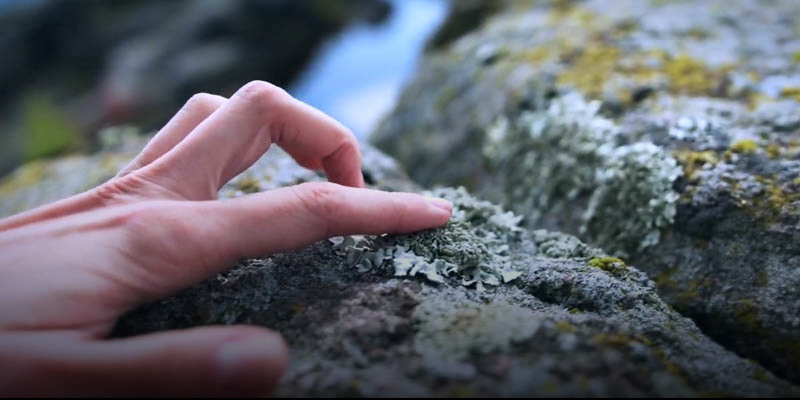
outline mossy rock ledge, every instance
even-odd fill
[[[423,185],[464,186],[479,198],[492,201],[519,214],[526,228],[564,231],[638,267],[655,281],[661,297],[723,346],[758,362],[786,379],[800,384],[800,98],[800,3],[792,1],[590,1],[514,2],[478,28],[426,57],[395,109],[374,134],[372,142],[407,166],[411,178]]]
[[[640,270],[569,235],[520,227],[520,217],[486,201],[478,200],[462,189],[440,188],[427,193],[451,199],[456,207],[451,223],[440,229],[398,236],[332,238],[296,252],[240,262],[224,273],[175,295],[132,311],[120,320],[111,336],[120,337],[212,324],[257,324],[280,331],[291,345],[291,366],[276,394],[286,396],[500,396],[696,396],[700,395],[799,396],[800,390],[759,365],[728,350],[707,337],[691,320],[682,316],[659,298],[654,283]],[[23,169],[6,179],[1,211],[3,215],[94,186],[110,176],[112,170],[136,153],[136,145],[91,156],[42,162],[33,178]],[[300,168],[284,153],[272,150],[259,162],[220,191],[221,199],[322,178],[317,174]],[[364,172],[372,186],[388,190],[419,190],[389,157],[365,145]]]

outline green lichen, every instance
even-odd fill
[[[749,332],[756,333],[761,329],[761,325],[759,321],[759,307],[753,300],[747,299],[741,299],[734,312],[734,317],[737,322],[745,327]]]
[[[487,354],[499,351],[508,351],[511,345],[532,337],[540,327],[542,317],[531,310],[506,303],[496,302],[484,304],[469,300],[462,294],[451,294],[432,298],[421,303],[415,309],[412,317],[418,326],[418,332],[415,337],[414,349],[420,354],[426,356],[438,355],[442,359],[462,360],[471,354]]]
[[[370,237],[356,236],[331,239],[335,250],[345,255],[347,263],[364,272],[377,269],[389,269],[394,276],[405,277],[421,276],[434,283],[444,283],[451,278],[458,280],[463,286],[473,286],[480,290],[486,285],[494,286],[513,281],[523,273],[513,267],[509,257],[509,246],[522,230],[518,226],[520,218],[488,202],[476,200],[462,189],[440,189],[428,194],[446,198],[454,203],[453,215],[447,225],[440,229],[407,235]]]
[[[677,196],[671,185],[683,173],[674,158],[655,145],[645,142],[620,145],[619,130],[613,122],[599,115],[600,101],[585,102],[579,94],[571,93],[552,101],[547,111],[525,113],[512,123],[503,117],[489,130],[483,152],[491,168],[504,171],[507,202],[526,216],[529,225],[536,225],[547,214],[563,212],[569,201],[589,197],[589,202],[583,212],[580,230],[596,244],[611,251],[627,252],[651,246],[658,242],[661,229],[670,225],[675,215]]]

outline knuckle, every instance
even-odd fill
[[[264,81],[251,81],[242,87],[241,94],[246,100],[248,102],[263,110],[267,110],[271,109],[285,101],[289,96],[287,92],[279,87]]]
[[[179,217],[182,213],[176,209],[174,202],[162,201],[155,201],[136,204],[125,208],[118,218],[118,223],[127,234],[135,248],[144,247],[151,247],[159,244],[170,238],[180,238],[186,242],[194,236],[192,231],[186,223]]]
[[[334,219],[336,215],[342,213],[343,208],[347,206],[340,186],[336,184],[328,182],[313,182],[302,184],[294,187],[301,204],[305,210],[321,220],[328,221]]]
[[[215,102],[216,96],[208,93],[198,93],[193,95],[192,95],[186,103],[183,109],[199,109],[204,111],[208,111],[213,110]]]

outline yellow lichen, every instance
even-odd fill
[[[688,179],[692,179],[697,171],[705,165],[714,165],[720,160],[716,152],[710,151],[677,150],[672,153],[675,158],[683,168],[684,174]]]
[[[47,169],[47,164],[42,161],[33,161],[19,168],[13,173],[0,182],[0,195],[6,195],[24,188],[32,186],[41,180]]]
[[[730,150],[737,153],[744,154],[749,154],[753,153],[758,149],[758,145],[756,141],[752,139],[745,139],[737,141],[730,146]]]
[[[603,257],[599,258],[593,258],[588,261],[588,265],[609,272],[614,272],[622,270],[627,270],[627,266],[625,262],[618,258],[614,257]]]
[[[574,325],[566,321],[560,320],[555,322],[555,327],[558,331],[566,333],[574,333],[577,329]]]
[[[670,82],[670,88],[675,92],[695,95],[708,93],[716,86],[717,80],[712,71],[708,69],[706,65],[700,61],[686,56],[680,56],[666,62],[664,66],[664,71]]]
[[[553,53],[552,49],[545,47],[534,47],[519,52],[513,55],[512,60],[527,63],[534,65],[539,64],[551,58],[551,56]]]
[[[781,90],[780,97],[782,98],[786,98],[793,99],[799,102],[800,102],[800,87],[789,87]]]
[[[766,146],[766,151],[768,156],[772,159],[776,159],[780,157],[782,152],[780,146],[779,146],[775,144],[770,144]]]
[[[589,97],[597,98],[602,97],[607,79],[614,73],[618,60],[621,56],[621,52],[619,48],[598,44],[594,44],[586,47],[573,65],[558,76],[557,81],[557,85],[571,86],[579,90]]]
[[[236,182],[236,187],[244,193],[258,193],[261,189],[260,182],[256,178],[252,177],[243,177]]]

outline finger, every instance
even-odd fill
[[[325,182],[318,182],[289,187],[222,202],[199,203],[205,209],[201,214],[205,215],[204,223],[213,224],[214,228],[208,227],[204,229],[218,229],[214,245],[205,249],[227,255],[232,259],[259,257],[279,252],[294,250],[333,236],[360,234],[406,233],[442,226],[450,219],[453,204],[445,200],[428,198],[413,193],[392,193],[374,190],[347,187]],[[217,271],[206,271],[207,275]]]
[[[72,340],[38,340],[27,338],[7,341],[5,345],[0,342],[6,364],[15,367],[0,370],[0,381],[6,389],[4,395],[36,396],[241,396],[266,396],[275,389],[288,364],[287,347],[278,334],[261,328],[239,326],[226,328],[210,327],[160,333],[127,339],[95,342]]]
[[[118,173],[117,177],[122,177],[153,162],[173,148],[204,120],[220,107],[227,99],[221,96],[204,93],[200,93],[192,96],[186,103],[152,139],[131,163]]]
[[[360,155],[357,142],[349,131],[322,113],[294,99],[281,89],[267,83],[257,81],[246,85],[236,93],[216,112],[201,123],[189,137],[148,167],[147,173],[172,189],[190,196],[190,191],[206,194],[210,189],[215,191],[226,182],[243,171],[260,158],[272,143],[277,143],[286,149],[300,164],[310,168],[323,168],[331,181],[350,186],[362,186],[363,182],[360,168]]]

